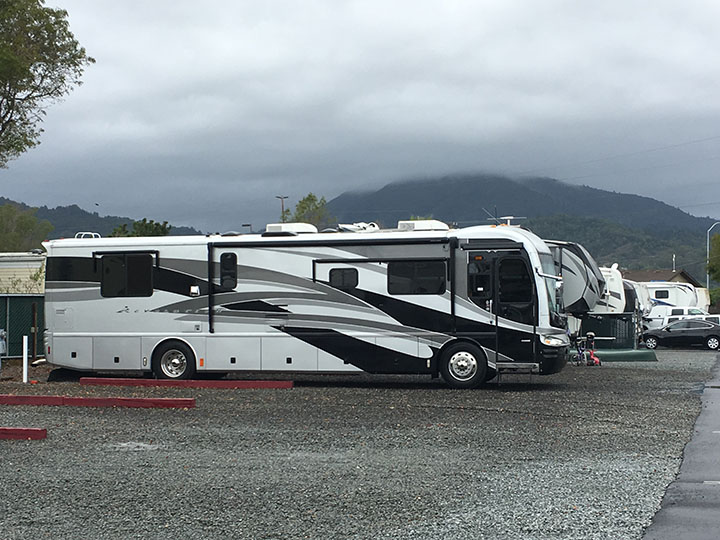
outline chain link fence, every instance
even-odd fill
[[[11,295],[0,295],[0,328],[5,330],[6,336],[6,350],[3,356],[10,357],[22,357],[22,339],[24,334],[28,336],[29,355],[32,360],[44,355],[44,297],[40,295]]]

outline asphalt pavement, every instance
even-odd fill
[[[702,410],[696,422],[692,439],[685,447],[682,464],[676,480],[669,485],[663,499],[661,508],[654,517],[644,536],[644,540],[714,540],[720,537],[720,453],[717,448],[720,443],[720,363],[716,362],[712,377],[705,385],[702,397]]]

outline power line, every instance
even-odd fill
[[[705,158],[675,162],[665,164],[653,165],[631,169],[627,169],[618,171],[595,173],[581,176],[567,177],[562,177],[556,179],[562,181],[571,180],[576,180],[612,174],[616,175],[619,174],[636,172],[673,167],[673,166],[718,160],[720,156],[709,158]]]
[[[559,165],[547,167],[537,168],[519,172],[514,174],[522,175],[531,174],[570,166],[585,165],[616,159],[651,153],[663,150],[682,147],[709,141],[720,139],[720,135],[698,139],[642,150],[620,154],[611,155],[584,161],[566,163],[565,165]]]

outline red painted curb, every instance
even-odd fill
[[[0,427],[0,439],[29,440],[39,440],[47,438],[47,430],[38,428],[22,428]]]
[[[95,407],[120,407],[143,408],[195,408],[195,398],[135,398],[113,397],[80,397],[58,396],[34,396],[12,395],[0,395],[0,405],[76,406]]]
[[[78,380],[83,385],[133,386],[148,387],[160,387],[207,388],[236,389],[282,389],[293,388],[294,384],[293,381],[249,380],[180,380],[125,378],[83,377]]]

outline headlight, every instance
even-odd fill
[[[567,346],[569,343],[567,339],[564,335],[560,336],[546,335],[548,336],[540,336],[541,343],[548,346],[554,347],[558,347]]]

